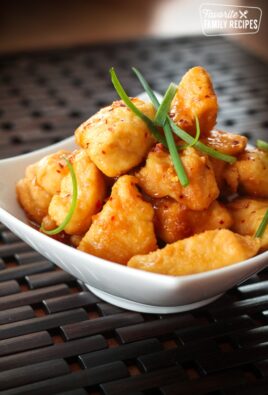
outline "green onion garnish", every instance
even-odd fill
[[[171,83],[168,88],[160,105],[158,109],[154,120],[156,124],[160,126],[164,126],[168,113],[170,109],[171,103],[175,95],[177,90],[177,86],[173,83]]]
[[[172,129],[175,134],[183,140],[189,144],[194,144],[196,148],[210,156],[232,164],[236,161],[236,157],[226,154],[222,153],[213,149],[199,141],[195,142],[195,138],[194,138],[183,130],[177,125],[169,118],[169,121]]]
[[[194,138],[179,127],[168,117],[171,127],[174,133],[184,141],[189,144],[194,144],[196,148],[212,157],[225,161],[232,164],[236,161],[235,157],[230,155],[224,154],[209,147],[199,141],[195,143],[195,138]],[[148,95],[151,99],[156,108],[155,102],[159,104],[157,99],[154,93],[149,85],[141,73],[135,68],[132,68],[133,72],[135,73],[144,89]]]
[[[268,143],[266,141],[262,140],[257,140],[256,145],[259,149],[266,151],[268,151]]]
[[[261,238],[263,235],[265,231],[268,221],[268,209],[267,209],[263,218],[255,234],[256,239],[257,238]]]
[[[189,186],[189,181],[186,173],[182,163],[175,143],[172,131],[168,122],[164,122],[163,128],[167,142],[168,147],[173,164],[180,182],[183,187]],[[161,106],[157,98],[145,79],[142,75],[136,68],[131,68],[136,75],[140,81],[145,91],[148,95],[150,99],[156,110],[159,110]],[[170,109],[168,107],[167,111]]]
[[[197,116],[198,115],[195,115],[196,127],[196,134],[194,140],[191,144],[186,144],[179,146],[179,148],[180,150],[195,146],[198,141],[199,141],[200,135],[201,134],[199,120]]]
[[[113,68],[111,68],[110,71],[112,82],[119,96],[130,109],[138,116],[143,120],[144,120],[157,140],[161,142],[164,146],[168,148],[178,177],[180,182],[182,186],[187,186],[189,183],[187,176],[177,150],[171,129],[169,124],[166,121],[163,128],[164,130],[165,138],[160,134],[157,128],[154,123],[137,108],[131,101],[124,90]],[[159,103],[155,96],[152,101],[154,106],[157,108],[159,107]]]
[[[169,124],[166,122],[164,126],[164,131],[167,142],[168,147],[173,164],[180,182],[183,187],[185,187],[190,184],[182,162],[178,152],[178,150],[174,140],[173,134]]]
[[[141,119],[145,122],[156,139],[157,140],[165,146],[167,146],[166,140],[165,139],[161,134],[156,126],[153,121],[140,111],[134,104],[130,99],[126,93],[119,80],[113,67],[110,70],[111,79],[115,89],[119,96],[126,105],[128,107]]]
[[[140,83],[149,97],[151,101],[155,108],[157,110],[160,104],[156,96],[151,88],[148,83],[143,76],[139,71],[139,70],[133,67],[132,68],[133,72],[134,72],[138,79],[139,79]]]
[[[64,157],[64,161],[65,160],[70,172],[72,183],[72,199],[71,203],[70,208],[66,216],[61,225],[60,225],[54,229],[50,230],[45,230],[43,224],[41,224],[40,230],[45,233],[49,235],[54,235],[59,233],[64,230],[64,229],[70,221],[74,213],[76,207],[78,194],[77,179],[72,165],[68,159]]]

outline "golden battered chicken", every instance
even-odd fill
[[[176,124],[184,130],[192,134],[196,133],[196,127],[195,114],[198,118],[202,135],[208,134],[207,133],[212,130],[216,123],[218,107],[217,100],[210,77],[206,70],[199,66],[191,68],[183,77],[178,86],[178,89],[171,105],[170,114],[171,117]]]
[[[78,187],[78,195],[76,207],[73,215],[70,221],[66,226],[64,230],[67,234],[74,235],[84,234],[88,229],[92,220],[92,215],[98,212],[101,208],[105,195],[106,190],[105,186],[104,177],[88,156],[85,150],[76,150],[70,159],[73,166],[74,171],[76,175]],[[49,206],[48,212],[51,219],[59,226],[65,218],[70,208],[72,197],[72,188],[71,174],[66,174],[68,175],[62,179],[60,192],[54,195]]]
[[[201,233],[207,230],[222,229],[226,228],[226,229],[230,228],[233,222],[232,218],[229,212],[224,205],[218,202],[219,201],[214,201],[206,210],[198,211],[189,210],[188,215],[188,220],[192,229],[192,234]]]
[[[182,187],[179,181],[173,165],[171,161],[169,153],[160,147],[149,153],[145,165],[136,175],[139,180],[139,184],[146,194],[153,198],[170,197],[178,201],[193,210],[202,210],[208,208],[211,203],[218,197],[219,191],[210,161],[206,155],[202,155],[195,149],[190,147],[182,151],[181,159],[189,179],[189,185],[186,187]]]
[[[169,197],[164,197],[166,198],[154,199],[153,202],[155,213],[154,219],[155,227],[156,234],[158,238],[167,243],[172,243],[178,240],[189,236],[192,234],[192,230],[189,224],[188,217],[188,213],[189,209],[184,205]]]
[[[106,175],[110,177],[115,177],[125,173],[134,167],[140,164],[155,141],[150,131],[145,122],[138,117],[121,101],[115,101],[109,106],[102,109],[84,123],[76,130],[75,135],[77,144],[86,149],[89,156],[98,168]],[[153,105],[145,102],[137,98],[133,98],[132,102],[146,115],[153,120],[155,113]]]
[[[167,245],[163,249],[159,249],[146,255],[138,255],[131,258],[128,263],[128,266],[152,272],[171,275],[187,275],[211,270],[230,265],[247,259],[257,254],[260,246],[260,240],[252,238],[248,236],[242,236],[226,229],[210,230],[176,242],[172,244]]]
[[[255,197],[264,198],[268,198],[268,153],[260,150],[255,149],[251,151],[246,152],[239,156],[238,160],[233,166],[238,170],[239,178],[239,188],[242,193]]]
[[[135,254],[145,254],[156,249],[157,247],[153,224],[153,208],[149,203],[144,201],[136,186],[138,180],[133,176],[126,175],[119,178],[113,186],[111,196],[103,208],[101,212],[94,217],[92,225],[79,245],[79,249],[99,257],[124,264]]]
[[[239,183],[239,175],[237,167],[234,166],[221,160],[213,158],[210,158],[210,162],[212,166],[218,186],[220,190],[222,196],[226,196],[226,197],[233,194],[237,192],[238,187]]]
[[[54,154],[48,155],[36,163],[27,167],[25,177],[18,182],[16,188],[18,200],[30,219],[40,224],[48,212],[48,208],[53,195],[59,191],[61,181],[68,171],[64,157],[68,158],[70,154],[70,151],[61,150]]]
[[[155,227],[157,236],[167,243],[172,243],[176,241],[190,236],[196,233],[200,233],[209,230],[225,228],[230,228],[232,224],[232,219],[230,214],[226,208],[222,204],[217,201],[212,202],[208,209],[200,211],[195,211],[187,209],[187,207],[172,199],[168,198],[154,199],[155,217]]]
[[[203,143],[220,152],[234,156],[236,156],[244,152],[248,141],[245,136],[239,135],[218,130],[211,130],[202,140]]]
[[[246,198],[238,198],[231,202],[227,206],[230,211],[233,218],[233,224],[232,229],[236,232],[242,235],[247,235],[254,236],[263,218],[265,213],[268,208],[268,199],[255,199],[244,197]],[[268,250],[268,229],[267,227],[261,239],[261,250]]]

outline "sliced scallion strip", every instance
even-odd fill
[[[256,145],[259,149],[266,151],[268,151],[268,143],[266,141],[262,140],[257,140]]]
[[[172,131],[169,124],[165,123],[164,127],[164,131],[167,142],[168,147],[173,164],[180,182],[183,187],[185,187],[189,185],[189,181],[179,154],[178,151],[177,147],[175,143]]]
[[[119,96],[129,109],[131,109],[135,115],[136,115],[146,123],[151,132],[157,140],[165,146],[167,146],[166,139],[162,136],[154,122],[139,110],[130,99],[126,93],[118,78],[114,69],[115,68],[111,68],[110,71],[111,79],[113,84],[116,91]]]
[[[268,221],[268,209],[267,209],[263,218],[255,234],[256,239],[257,238],[261,238],[263,235],[265,231]]]
[[[194,144],[196,148],[212,157],[225,161],[232,164],[236,161],[235,157],[230,155],[224,154],[209,147],[199,141]],[[149,85],[141,73],[135,68],[133,68],[133,71],[136,75],[144,89],[148,95],[151,99],[155,107],[156,107],[155,103],[159,103],[154,93]],[[193,144],[196,138],[194,138],[179,127],[172,121],[170,117],[168,117],[171,127],[174,133],[184,141],[189,144]]]
[[[173,83],[171,83],[168,88],[160,105],[157,111],[154,122],[158,125],[160,126],[164,126],[168,113],[169,112],[171,103],[175,95],[177,90],[177,86]]]
[[[62,223],[57,227],[51,230],[46,230],[43,225],[42,223],[40,229],[43,233],[45,233],[49,235],[55,235],[59,233],[64,230],[67,225],[70,221],[74,213],[76,207],[78,194],[77,179],[72,165],[68,159],[64,157],[64,161],[65,160],[70,172],[72,183],[72,199],[69,211],[68,212]]]
[[[189,181],[186,173],[180,158],[174,139],[172,131],[168,122],[165,122],[163,128],[167,142],[168,147],[173,164],[180,182],[183,187],[189,186]],[[152,90],[147,82],[142,75],[136,68],[132,68],[133,71],[138,78],[145,91],[148,95],[157,111],[160,107],[160,104],[156,96]]]
[[[140,72],[139,70],[134,67],[132,67],[132,69],[134,73],[137,77],[145,92],[146,92],[155,108],[157,110],[160,104],[156,96],[151,88],[148,83]]]

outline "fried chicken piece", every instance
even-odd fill
[[[172,243],[176,241],[190,236],[196,233],[200,233],[209,230],[225,228],[230,228],[232,224],[232,219],[230,214],[226,208],[222,204],[217,201],[212,202],[208,209],[200,211],[194,211],[189,209],[180,203],[170,198],[154,199],[155,217],[155,227],[157,236],[165,242],[168,243]]]
[[[156,249],[157,247],[153,224],[153,209],[150,203],[144,201],[136,186],[137,180],[134,176],[124,175],[119,178],[113,186],[111,195],[101,212],[94,217],[92,225],[79,245],[79,249],[99,257],[123,264],[126,264],[131,257],[136,254],[145,254]]]
[[[222,196],[226,196],[227,197],[237,192],[239,183],[239,175],[237,167],[233,166],[228,163],[218,159],[214,158],[210,158],[210,162],[214,171],[215,177]]]
[[[218,130],[211,130],[203,139],[202,137],[202,142],[208,146],[220,152],[234,156],[236,156],[244,152],[248,141],[245,136],[239,135]]]
[[[124,174],[134,167],[140,164],[145,157],[155,141],[146,123],[137,116],[121,101],[115,101],[109,106],[102,109],[80,126],[75,132],[75,136],[77,144],[86,149],[89,156],[98,168],[106,175],[110,177],[115,177]],[[138,109],[153,120],[155,114],[155,110],[152,104],[143,101],[137,98],[133,98],[132,101]]]
[[[206,210],[198,211],[189,210],[188,214],[188,218],[193,234],[201,233],[207,230],[224,229],[230,228],[233,222],[232,217],[229,212],[227,208],[222,204],[215,200]]]
[[[257,149],[248,151],[239,156],[237,161],[232,165],[237,169],[239,177],[239,188],[242,193],[249,195],[253,197],[264,198],[268,198],[268,153]]]
[[[19,202],[29,218],[39,224],[41,223],[43,218],[47,215],[50,202],[53,194],[57,193],[60,189],[60,185],[61,181],[68,171],[64,157],[69,158],[70,152],[65,150],[61,150],[53,154],[45,156],[38,162],[27,167],[25,177],[18,182],[16,186],[17,197]]]
[[[185,275],[203,272],[230,265],[247,259],[257,254],[260,246],[260,240],[252,238],[248,236],[242,236],[226,229],[210,230],[176,242],[175,243],[166,245],[163,249],[159,249],[146,255],[138,255],[131,258],[128,263],[128,266],[152,272],[171,275]]]
[[[161,148],[150,152],[147,158],[145,166],[136,174],[140,186],[149,197],[159,198],[168,196],[178,201],[193,210],[202,210],[208,208],[211,203],[218,197],[219,191],[213,170],[208,157],[200,153],[195,149],[191,147],[184,150],[181,155],[181,159],[189,179],[189,185],[183,188],[179,181],[169,154],[165,150]]]
[[[164,197],[166,198],[154,199],[153,202],[155,213],[154,219],[155,227],[156,234],[158,238],[167,243],[172,243],[178,240],[189,236],[193,233],[189,223],[188,217],[188,213],[189,209],[184,205],[169,197]]]
[[[102,174],[88,156],[85,150],[80,149],[74,152],[70,159],[77,179],[78,189],[78,195],[76,207],[73,215],[70,221],[66,226],[64,230],[67,234],[74,235],[84,234],[88,229],[92,220],[92,215],[96,213],[101,209],[103,200],[104,200],[106,191],[104,177]],[[60,192],[54,195],[49,206],[48,212],[51,219],[59,226],[65,218],[70,208],[72,197],[72,193],[73,187],[70,172],[62,179]]]
[[[173,120],[179,127],[193,135],[195,134],[196,129],[195,114],[198,118],[202,136],[212,130],[216,123],[218,107],[216,94],[215,94],[210,76],[204,68],[198,66],[193,68],[192,68],[186,72],[178,86],[177,92],[171,104],[170,115]]]
[[[237,198],[230,203],[227,206],[230,211],[233,218],[233,224],[232,229],[239,234],[244,235],[254,236],[263,218],[268,207],[268,199],[256,199],[245,197],[243,198]],[[267,227],[261,239],[261,250],[263,251],[268,249],[268,229]]]

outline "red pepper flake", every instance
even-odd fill
[[[115,216],[111,216],[111,221],[114,221],[115,220]]]
[[[104,154],[105,156],[106,152],[105,150],[100,151],[103,153],[101,154]]]
[[[221,220],[220,219],[219,224],[223,225],[225,223],[223,222],[225,221]]]

